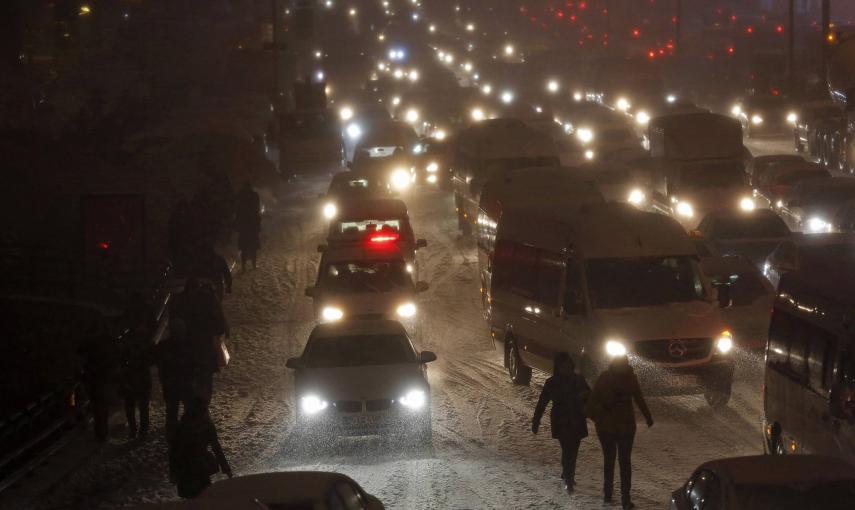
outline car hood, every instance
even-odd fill
[[[620,338],[628,341],[677,338],[713,338],[727,328],[718,307],[706,302],[694,301],[660,306],[639,308],[595,309],[593,313],[604,339],[610,337]]]
[[[738,207],[741,198],[753,196],[749,187],[739,184],[723,187],[714,187],[699,189],[695,189],[679,193],[680,199],[690,202],[696,210],[706,211],[724,209],[734,209]]]
[[[297,374],[297,390],[299,395],[316,394],[321,398],[328,401],[352,400],[397,399],[413,388],[428,388],[419,364],[414,362],[404,364],[332,368],[302,368]]]

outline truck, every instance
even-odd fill
[[[689,230],[694,229],[707,213],[715,210],[730,209],[752,211],[755,206],[744,168],[745,150],[742,139],[742,127],[737,120],[719,114],[700,112],[667,115],[651,119],[649,127],[650,152],[656,163],[656,171],[652,182],[651,201],[660,211],[663,204],[682,225]]]
[[[325,83],[295,83],[293,91],[295,108],[279,117],[279,167],[283,176],[301,175],[323,173],[334,173],[344,168],[345,156],[340,124],[336,113],[327,106]]]
[[[471,234],[474,229],[477,218],[481,191],[485,183],[493,177],[515,169],[554,166],[560,165],[558,150],[553,140],[549,135],[527,126],[520,120],[503,118],[487,120],[460,131],[455,138],[452,159],[452,176],[455,204],[459,227],[465,235]]]

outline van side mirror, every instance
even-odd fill
[[[428,283],[424,281],[419,281],[418,283],[417,281],[415,288],[416,288],[416,292],[419,293],[426,292],[430,287]]]
[[[417,239],[416,242],[416,248],[418,249],[427,247],[427,241],[424,239]]]
[[[305,296],[310,297],[315,297],[316,290],[314,286],[310,286],[305,289]]]
[[[286,362],[286,367],[290,369],[298,369],[303,368],[303,364],[301,358],[295,357],[293,358],[289,358]]]
[[[326,251],[327,247],[327,245],[323,244],[317,246],[317,251],[320,253],[322,253]]]
[[[425,363],[429,363],[437,360],[437,357],[435,353],[431,351],[421,351],[419,358],[420,363],[424,364]]]
[[[718,304],[719,308],[729,308],[732,304],[731,288],[729,284],[715,284],[714,288],[716,292],[716,297]]]

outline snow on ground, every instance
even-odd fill
[[[491,342],[481,309],[475,246],[458,235],[450,196],[437,191],[422,191],[407,199],[417,236],[427,238],[430,246],[420,252],[423,278],[432,285],[421,301],[416,347],[435,351],[440,359],[429,366],[434,432],[433,449],[410,450],[371,438],[332,441],[320,450],[307,448],[289,434],[293,421],[293,376],[283,367],[286,359],[300,352],[313,325],[312,301],[302,293],[313,281],[319,257],[315,247],[324,239],[316,195],[327,185],[321,178],[296,183],[265,224],[260,269],[236,276],[234,293],[226,298],[225,307],[232,326],[232,364],[217,377],[212,413],[227,454],[237,474],[274,470],[329,469],[350,475],[390,508],[410,509],[479,508],[568,508],[601,508],[601,455],[594,434],[582,443],[577,478],[577,494],[568,498],[560,484],[559,450],[546,425],[536,437],[530,433],[530,419],[544,376],[535,374],[531,387],[512,386]],[[640,424],[634,453],[634,496],[639,508],[664,508],[671,493],[699,463],[712,458],[761,452],[761,361],[747,357],[739,366],[733,399],[725,411],[712,411],[700,396],[648,398],[656,425],[651,430]],[[107,509],[135,503],[175,499],[174,487],[168,483],[160,398],[155,399],[153,438],[144,443],[125,444],[123,426],[116,425],[112,442],[78,465],[73,474],[47,488],[27,491],[26,485],[0,500],[0,508],[64,509],[69,508]]]

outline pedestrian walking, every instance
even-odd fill
[[[195,498],[211,483],[211,476],[221,471],[231,479],[232,471],[222,449],[215,426],[211,420],[206,402],[202,399],[194,398],[189,401],[169,447],[169,459],[170,479],[176,483],[178,495],[184,499]]]
[[[222,256],[214,249],[213,245],[208,245],[205,252],[199,254],[195,274],[198,279],[202,280],[211,284],[215,290],[219,300],[222,301],[225,293],[231,293],[233,282],[230,269],[228,264]]]
[[[154,346],[151,341],[154,325],[150,319],[149,310],[142,296],[135,296],[132,300],[125,317],[127,332],[120,342],[120,360],[119,369],[121,394],[124,400],[129,439],[146,438],[149,428],[149,415],[152,384],[150,368],[152,364]],[[140,416],[137,423],[137,412]]]
[[[213,376],[220,368],[219,355],[217,349],[220,345],[222,336],[227,333],[227,326],[220,302],[210,285],[202,285],[197,278],[193,277],[187,279],[184,291],[177,297],[171,316],[184,320],[186,325],[188,364],[185,374],[188,391],[198,396],[203,396],[207,402],[211,401],[213,390]]]
[[[189,354],[186,323],[183,319],[175,318],[170,320],[169,328],[170,336],[160,341],[155,348],[155,359],[158,370],[158,375],[163,395],[165,406],[165,425],[167,441],[171,441],[178,424],[179,405],[187,400],[189,393],[189,375],[191,368],[188,363]]]
[[[608,368],[597,379],[586,408],[587,414],[594,422],[604,457],[604,478],[603,493],[605,502],[612,502],[615,458],[617,454],[620,469],[621,489],[621,502],[624,509],[636,508],[631,499],[631,454],[636,430],[635,415],[633,405],[633,400],[644,416],[648,427],[653,426],[653,420],[642,394],[638,380],[626,356],[617,356],[611,362]]]
[[[82,378],[92,413],[94,437],[99,442],[107,442],[109,429],[109,410],[111,402],[115,397],[115,390],[118,368],[118,354],[114,338],[104,329],[82,341],[77,351],[83,357],[82,372]]]
[[[250,182],[246,181],[236,197],[235,224],[238,235],[238,243],[241,254],[241,261],[242,271],[246,271],[247,262],[251,262],[252,268],[256,269],[257,254],[260,247],[260,232],[261,228],[260,199],[258,193],[253,190]]]
[[[585,404],[590,393],[590,388],[584,378],[575,372],[575,364],[571,356],[565,352],[559,352],[554,359],[553,376],[546,380],[537,403],[532,423],[532,432],[537,435],[541,420],[547,406],[551,401],[550,421],[552,437],[558,440],[561,448],[562,477],[567,493],[573,493],[575,486],[576,463],[581,440],[588,436],[588,432],[585,411]]]

